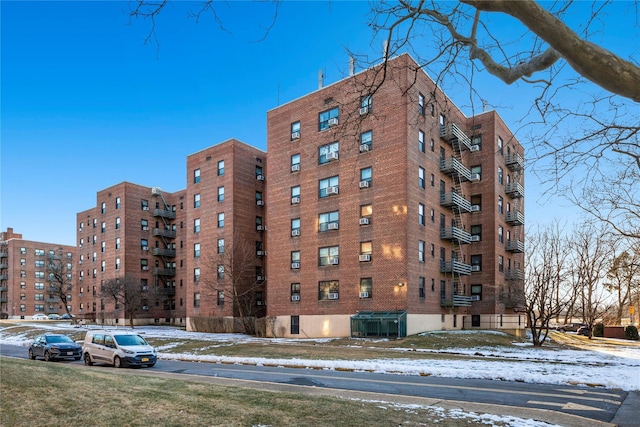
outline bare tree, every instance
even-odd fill
[[[528,321],[528,326],[532,336],[533,345],[537,347],[542,346],[547,339],[550,322],[558,317],[566,307],[572,296],[572,289],[567,287],[565,278],[568,267],[568,240],[563,234],[561,225],[555,222],[529,234],[527,241],[528,249],[525,260],[526,268],[525,285],[522,298]]]
[[[135,316],[142,310],[145,294],[143,290],[139,279],[129,275],[108,280],[102,285],[101,293],[102,297],[112,300],[114,303],[116,311],[122,306],[126,318],[129,319],[129,325],[133,329]]]
[[[47,269],[49,286],[48,293],[51,298],[59,299],[63,306],[66,312],[71,318],[73,323],[75,323],[75,318],[71,316],[69,309],[69,299],[72,294],[73,286],[73,277],[72,260],[66,257],[60,249],[58,254],[49,254]]]
[[[617,304],[614,318],[609,317],[608,320],[615,325],[621,325],[623,314],[625,310],[630,308],[633,303],[632,298],[637,292],[640,287],[640,253],[632,249],[624,251],[614,258],[606,275],[607,282],[605,284],[606,289],[614,295]]]

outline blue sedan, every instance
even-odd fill
[[[38,357],[44,358],[47,361],[51,361],[61,359],[69,359],[80,360],[82,351],[82,347],[69,337],[61,334],[44,334],[36,338],[29,348],[29,358],[34,360]]]

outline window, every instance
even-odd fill
[[[418,94],[418,111],[420,115],[425,115],[425,98],[423,94],[419,93]]]
[[[503,272],[504,270],[504,257],[501,255],[499,255],[498,258],[498,270],[499,272]]]
[[[148,266],[148,260],[146,259],[142,259],[140,260],[141,270],[148,271],[149,267]]]
[[[435,177],[433,173],[431,174],[430,175],[430,184],[432,188],[435,187]]]
[[[482,269],[482,257],[481,253],[476,255],[471,255],[470,259],[472,268],[472,271],[481,271]]]
[[[339,227],[339,211],[328,212],[319,214],[318,221],[318,231],[321,232],[332,230],[337,230]]]
[[[503,141],[501,137],[498,137],[497,140],[497,150],[500,155],[503,155]]]
[[[121,220],[120,217],[117,217],[115,221],[115,229],[120,229]]]
[[[262,205],[263,203],[263,196],[262,192],[258,191],[256,191],[255,196],[256,204],[258,205]]]
[[[97,237],[98,236],[94,235],[92,240],[94,245],[97,243]]]
[[[332,195],[338,194],[339,184],[339,179],[337,175],[332,177],[326,178],[319,181],[319,197],[322,198]]]
[[[260,180],[264,180],[263,170],[262,166],[255,166],[255,174],[257,179]]]
[[[22,258],[24,259],[20,259],[20,265],[22,266],[26,266],[26,259]]]
[[[319,248],[318,255],[318,266],[336,265],[339,263],[339,246],[333,246],[331,247],[323,247]]]
[[[22,278],[26,278],[26,272],[25,270],[21,270],[20,273],[20,277]]]
[[[446,122],[445,116],[442,114],[440,114],[439,117],[439,124],[441,128],[445,126]]]
[[[194,233],[198,233],[200,232],[201,222],[200,218],[196,218],[195,220],[194,218]]]
[[[219,254],[223,254],[225,251],[225,243],[224,239],[218,239],[217,242],[217,253]]]
[[[38,268],[44,268],[45,264],[44,260],[36,260],[35,263],[35,267]]]
[[[291,283],[291,300],[294,301],[299,301],[300,299],[300,283]],[[296,297],[297,295],[297,299]]]
[[[115,202],[115,209],[120,209],[121,202],[121,198],[120,197],[116,197]]]
[[[34,252],[35,256],[43,256],[45,255],[45,251],[42,249],[35,249]]]
[[[419,187],[424,189],[425,187],[425,169],[419,166],[418,180]]]
[[[141,210],[145,211],[149,210],[149,205],[148,200],[143,200],[145,199],[141,200]]]
[[[502,226],[498,226],[498,242],[500,243],[504,243],[504,233],[503,228]]]
[[[200,281],[201,273],[201,272],[200,268],[194,268],[194,282],[196,282],[196,283]]]
[[[119,270],[120,268],[120,258],[116,258],[115,261],[115,270]]]
[[[479,211],[481,210],[482,200],[482,196],[480,195],[471,195],[470,200],[472,206],[477,206],[476,210]]]
[[[35,294],[34,297],[35,300],[38,301],[43,301],[44,299],[44,294]]]
[[[300,236],[300,218],[296,218],[291,220],[291,236],[294,237]]]
[[[333,107],[335,108],[319,113],[319,130],[322,131],[329,128],[330,126],[338,124],[339,112],[339,107]]]
[[[195,183],[199,183],[200,181],[201,176],[201,172],[199,168],[194,170],[194,178],[193,182]]]
[[[194,307],[200,307],[200,294],[201,293],[198,292],[194,293]]]
[[[291,254],[291,265],[292,269],[299,269],[300,267],[300,259],[301,259],[300,255],[300,251],[292,251]]]
[[[471,293],[472,299],[474,299],[480,301],[482,300],[482,285],[480,284],[472,284],[471,287]]]
[[[300,329],[300,323],[299,316],[297,315],[292,315],[291,318],[291,332],[289,332],[293,335],[296,335],[300,333],[299,331]]]
[[[217,224],[218,228],[222,228],[224,227],[225,219],[225,215],[223,211],[222,213],[218,213],[217,218]]]
[[[296,121],[291,124],[291,140],[299,139],[301,135],[301,126],[300,121]]]
[[[418,223],[421,225],[425,225],[425,206],[421,203],[419,203],[418,206]]]
[[[195,243],[194,246],[194,257],[200,257],[201,247],[200,243]]]
[[[25,247],[21,247],[20,250],[20,254],[26,255],[27,251]]]
[[[93,220],[93,228],[96,228],[97,226],[97,220],[95,217]]]
[[[256,228],[258,231],[263,230],[264,230],[263,224],[263,220],[261,216],[256,216],[255,219]]]
[[[335,300],[339,299],[339,281],[335,280],[329,281],[320,281],[318,289],[318,300]]]
[[[148,220],[142,219],[141,222],[141,230],[146,231],[149,229],[148,226]]]
[[[419,262],[425,262],[425,242],[421,240],[419,240],[418,245],[418,258]]]
[[[199,193],[194,195],[194,208],[199,208],[201,203],[201,197]]]
[[[218,161],[217,166],[217,175],[219,176],[223,176],[225,172],[225,167],[224,160],[220,160],[222,161]]]
[[[433,152],[434,152],[435,148],[435,143],[433,138],[431,139],[430,140],[430,151]]]
[[[430,254],[432,258],[435,258],[435,246],[432,242],[432,244],[430,244]]]
[[[482,146],[482,135],[474,135],[473,137],[472,135],[471,141],[472,145],[473,145],[477,146],[479,151],[481,150]]]
[[[362,97],[361,96],[360,109],[360,114],[365,114],[371,111],[372,107],[372,99],[371,95],[367,95]]]
[[[432,209],[430,209],[430,219],[432,223],[435,223],[435,211],[432,207]]]
[[[359,293],[359,297],[362,299],[368,299],[372,298],[372,278],[361,278],[360,280]]]
[[[472,236],[478,236],[477,239],[478,241],[482,240],[482,225],[471,225],[470,230],[471,237]]]
[[[141,249],[143,250],[147,250],[149,249],[148,244],[148,240],[146,239],[141,239]]]
[[[369,218],[369,220],[372,216],[372,205],[370,204],[366,204],[368,205],[364,205],[360,206],[360,218]]]
[[[372,167],[368,167],[360,170],[360,188],[367,188],[371,186],[372,178]],[[363,184],[365,182],[368,184]]]
[[[418,134],[418,147],[420,151],[424,153],[425,151],[425,135],[423,131],[419,129]]]
[[[217,267],[217,279],[220,280],[224,279],[225,272],[225,268],[224,265],[220,264]]]
[[[300,202],[300,186],[293,186],[295,187],[291,187],[291,204],[299,204]]]
[[[360,245],[360,254],[363,255],[371,255],[372,253],[372,243],[371,241],[367,241],[365,242],[361,242]]]
[[[103,202],[101,204],[101,212],[102,214],[106,213],[106,204],[107,203]]]
[[[498,196],[498,212],[501,214],[503,214],[503,200],[502,196]]]
[[[423,299],[426,297],[425,286],[425,278],[423,277],[419,277],[419,298]]]
[[[35,289],[38,290],[44,290],[44,283],[40,282],[36,282],[35,285]]]
[[[217,188],[217,200],[220,202],[224,201],[225,195],[224,185]]]
[[[318,156],[318,163],[323,164],[327,163],[333,160],[338,160],[339,144],[337,141],[330,144],[327,144],[319,147]]]
[[[497,175],[498,183],[502,185],[503,183],[503,169],[502,167],[498,167],[497,171]]]
[[[480,177],[478,178],[481,179],[482,171],[482,166],[480,165],[474,165],[476,166],[472,166],[470,169],[472,175],[476,174]]]
[[[118,237],[115,240],[115,248],[116,250],[120,249],[121,239],[122,238]]]
[[[297,154],[293,154],[291,157],[291,172],[296,172],[300,171],[300,162],[301,158],[299,153]]]
[[[372,131],[367,131],[360,134],[360,141],[361,147],[360,151],[370,151],[372,147]],[[362,148],[364,148],[361,146],[366,146],[367,148],[363,150]]]

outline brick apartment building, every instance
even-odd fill
[[[518,314],[517,290],[523,287],[523,149],[495,111],[467,118],[434,84],[408,54],[389,61],[384,84],[380,84],[379,67],[353,75],[268,112],[268,134],[267,235],[268,315],[276,318],[274,332],[279,336],[334,336],[405,335],[431,330],[479,327],[517,330],[524,328],[524,316]]]
[[[76,258],[76,248],[72,246],[24,240],[21,234],[14,232],[12,228],[8,228],[6,232],[0,233],[0,312],[3,317],[18,318],[28,318],[36,314],[63,314],[67,311],[59,297],[49,293],[50,283],[48,279],[48,264],[53,259],[66,262],[69,269],[73,269]],[[77,307],[77,303],[71,289],[68,298],[68,308],[72,313]]]

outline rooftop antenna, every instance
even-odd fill
[[[487,100],[484,99],[482,100],[483,112],[486,112],[488,107],[488,103]]]
[[[320,89],[323,87],[324,81],[324,77],[323,73],[321,69],[319,69],[318,72],[318,89]]]
[[[355,60],[353,56],[350,56],[349,65],[349,75],[352,76],[354,75],[355,71]]]

